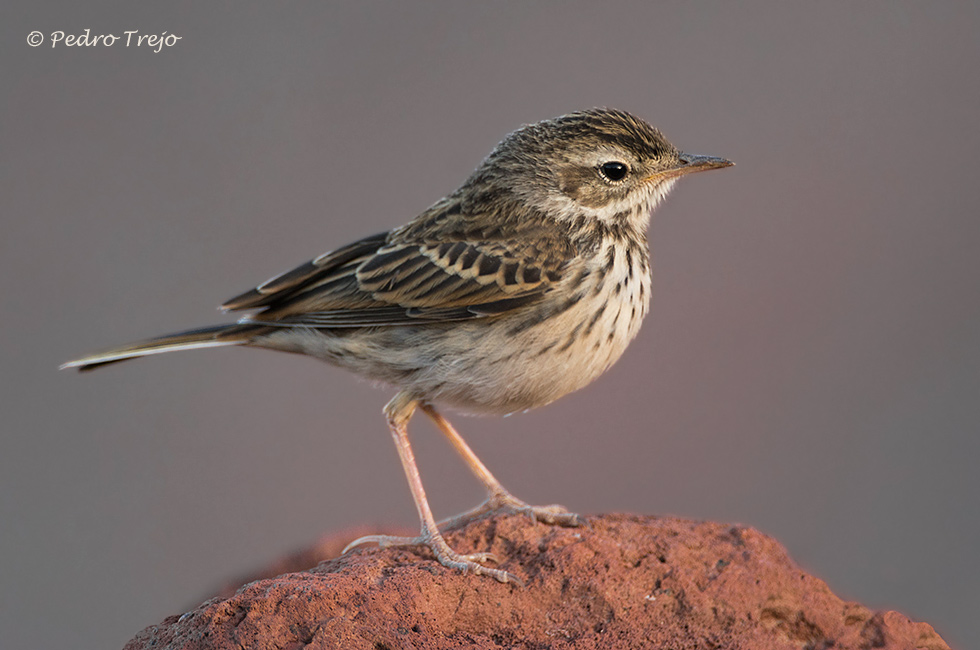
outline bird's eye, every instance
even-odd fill
[[[600,165],[599,170],[603,177],[611,181],[620,181],[626,176],[629,170],[628,166],[622,162],[614,161],[610,161]]]

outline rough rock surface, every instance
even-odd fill
[[[609,515],[590,518],[591,528],[571,529],[532,524],[521,516],[496,516],[447,534],[448,543],[462,553],[491,550],[502,559],[501,567],[525,580],[525,589],[445,569],[424,550],[363,548],[309,569],[256,580],[142,631],[125,648],[237,649],[360,648],[375,650],[410,648],[563,648],[808,649],[944,649],[949,647],[927,623],[916,623],[896,612],[876,612],[834,596],[825,583],[798,568],[776,541],[750,528],[669,518]],[[346,538],[317,549],[336,552]],[[287,562],[274,567],[275,572],[299,569]],[[313,558],[296,555],[292,564]]]

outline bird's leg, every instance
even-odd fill
[[[448,420],[431,405],[422,403],[420,407],[433,421],[464,460],[469,468],[485,487],[488,494],[487,500],[473,509],[438,523],[444,528],[451,529],[465,524],[485,514],[501,510],[507,510],[527,515],[533,521],[541,521],[545,523],[566,526],[579,526],[586,523],[585,519],[578,514],[572,513],[560,505],[532,506],[510,494],[479,459]]]
[[[458,554],[450,548],[439,531],[427,500],[407,434],[407,424],[419,403],[405,392],[399,392],[385,407],[386,417],[421,520],[421,531],[419,537],[402,537],[382,535],[371,535],[359,538],[347,545],[343,552],[365,543],[377,543],[380,547],[403,546],[427,546],[442,565],[470,573],[492,577],[503,583],[512,582],[523,585],[520,579],[505,571],[484,566],[482,562],[497,562],[496,557],[490,553]]]

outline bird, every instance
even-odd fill
[[[419,536],[368,535],[352,542],[344,552],[363,544],[428,547],[443,566],[522,585],[518,576],[490,565],[500,561],[491,552],[459,553],[449,547],[441,531],[499,511],[522,513],[534,521],[577,527],[587,520],[561,506],[531,506],[506,490],[474,453],[441,410],[446,407],[467,413],[503,415],[542,406],[589,384],[617,361],[637,334],[650,306],[651,272],[647,235],[651,214],[682,175],[734,165],[723,158],[681,152],[647,121],[619,109],[593,108],[522,126],[505,137],[459,187],[404,225],[329,251],[223,303],[221,310],[246,314],[235,322],[161,336],[82,357],[60,367],[89,370],[120,361],[172,351],[231,346],[254,347],[311,356],[398,390],[383,409],[421,521]],[[434,422],[486,490],[487,500],[473,509],[442,522],[434,520],[408,437],[408,422],[419,409]]]

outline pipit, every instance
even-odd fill
[[[592,109],[525,126],[505,137],[457,191],[435,203],[408,224],[328,252],[221,305],[227,311],[252,310],[236,323],[186,331],[107,350],[62,365],[86,370],[123,360],[170,351],[223,346],[257,347],[312,356],[399,389],[384,411],[421,520],[419,537],[368,536],[352,542],[347,549],[365,543],[427,546],[444,566],[519,583],[515,575],[486,565],[497,560],[489,553],[459,554],[448,546],[430,509],[407,435],[407,424],[417,408],[430,417],[488,491],[486,502],[442,524],[454,526],[501,509],[523,513],[536,521],[576,527],[585,520],[559,506],[531,506],[510,494],[481,462],[435,405],[447,405],[467,412],[505,414],[547,404],[590,383],[616,361],[636,335],[649,307],[651,277],[646,233],[651,213],[681,175],[732,165],[721,158],[682,153],[646,122],[620,110]]]

